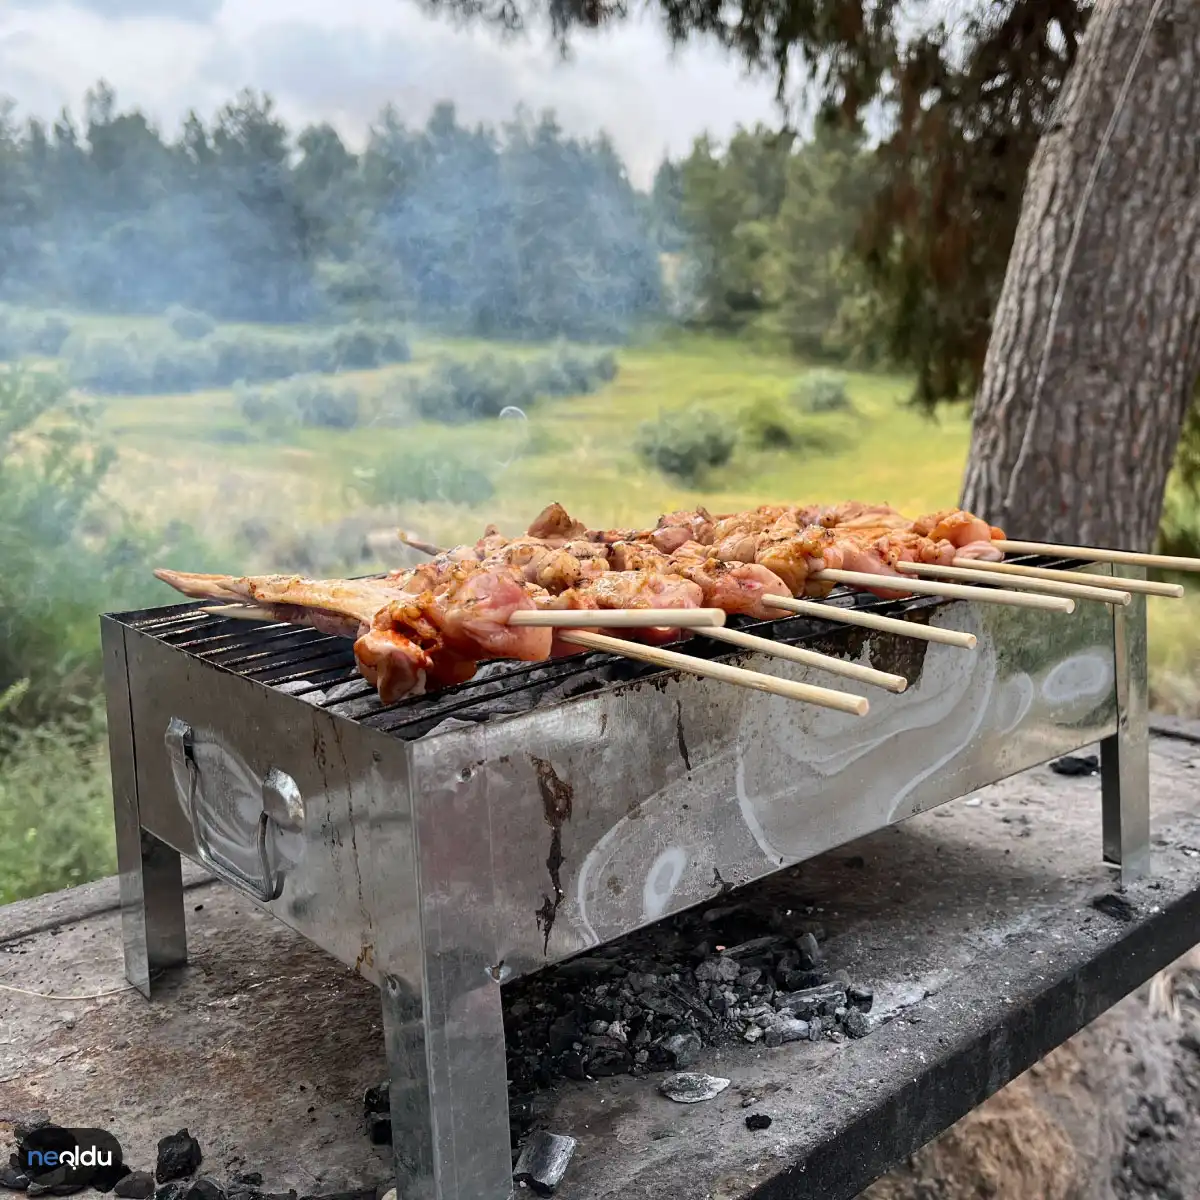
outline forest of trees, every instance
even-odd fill
[[[865,197],[870,158],[854,141],[831,133],[806,144],[763,128],[739,131],[725,148],[702,137],[682,161],[664,161],[648,194],[637,191],[609,140],[567,138],[551,114],[519,117],[497,129],[465,128],[449,104],[438,105],[422,128],[407,127],[393,108],[378,114],[362,152],[355,154],[329,124],[289,130],[267,96],[244,91],[207,123],[192,113],[175,140],[167,139],[140,111],[123,109],[111,88],[101,82],[88,92],[80,119],[65,111],[54,122],[19,117],[14,104],[0,102],[0,300],[31,307],[153,314],[179,304],[221,320],[285,322],[350,318],[399,319],[477,336],[618,340],[646,320],[666,316],[733,333],[752,325],[809,355],[849,349],[866,294],[845,251]]]

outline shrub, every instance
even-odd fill
[[[838,373],[825,370],[814,370],[799,379],[792,390],[791,399],[801,411],[809,413],[822,413],[852,410],[853,406],[847,393],[845,377]]]
[[[262,425],[273,431],[295,426],[335,429],[350,429],[358,424],[360,417],[360,398],[356,390],[319,376],[297,376],[273,388],[254,388],[242,385],[235,389],[236,402],[243,417],[251,423]]]
[[[737,433],[719,413],[709,409],[693,408],[662,415],[640,425],[635,446],[643,460],[665,473],[690,483],[697,483],[712,469],[726,464],[731,458],[737,443]]]
[[[409,502],[431,502],[438,501],[464,505],[478,505],[491,498],[495,489],[489,474],[475,466],[444,452],[427,454],[406,452],[389,457],[377,464],[373,471],[360,473],[365,493],[372,503],[385,505]]]
[[[795,419],[776,400],[760,399],[745,409],[741,415],[741,426],[747,444],[756,449],[778,449],[792,447],[799,439]]]
[[[189,341],[174,334],[134,332],[121,335],[72,336],[64,349],[73,383],[99,393],[150,394],[194,391],[229,386],[239,381],[252,384],[280,380],[307,373],[333,374],[339,371],[408,361],[412,351],[401,329],[356,325],[329,330],[298,333],[218,330],[198,341]]]
[[[71,332],[71,323],[61,315],[53,313],[39,314],[16,309],[0,307],[0,361],[13,361],[28,355],[55,357],[60,353]]]
[[[619,365],[612,351],[587,353],[561,343],[546,355],[525,361],[486,355],[473,359],[441,359],[425,377],[412,382],[408,399],[414,411],[426,419],[451,424],[497,417],[506,407],[529,408],[541,397],[562,397],[592,393],[616,376]]]
[[[169,327],[177,337],[190,341],[201,340],[212,334],[216,328],[216,322],[205,313],[193,310],[177,305],[172,305],[167,309],[166,320]]]

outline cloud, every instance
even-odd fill
[[[211,22],[221,11],[225,0],[71,0],[70,4],[59,4],[60,8],[66,10],[73,8],[86,11],[108,20],[126,20],[132,18],[153,18],[202,23]],[[43,11],[50,6],[43,0],[8,0],[8,5],[14,9],[22,8]]]

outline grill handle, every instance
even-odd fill
[[[262,784],[263,807],[256,826],[256,852],[261,871],[260,878],[255,878],[221,857],[207,844],[199,817],[202,788],[199,767],[196,760],[194,734],[191,726],[179,718],[171,717],[164,739],[170,756],[188,775],[187,813],[192,827],[197,852],[202,864],[223,881],[247,892],[260,902],[268,903],[279,898],[283,890],[285,872],[272,867],[269,851],[268,828],[273,821],[281,828],[297,831],[303,828],[304,816],[303,801],[297,785],[290,776],[276,768],[271,769]]]

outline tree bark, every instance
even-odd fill
[[[1028,174],[1015,241],[997,307],[978,397],[962,502],[1014,537],[1145,550],[1152,548],[1178,439],[1200,370],[1200,4],[1195,0],[1098,0],[1052,125],[1040,142]]]

